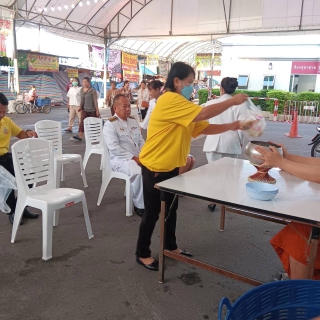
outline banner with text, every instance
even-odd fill
[[[137,71],[138,56],[136,55],[128,54],[124,52],[122,52],[122,69],[124,70]]]
[[[90,54],[92,68],[98,70],[103,70],[104,68],[104,62],[105,56],[104,58],[105,49],[102,47],[90,45],[88,46],[89,50],[89,56]]]
[[[292,74],[302,74],[300,75],[309,74],[309,75],[316,74],[320,74],[320,62],[316,61],[292,61],[291,75]]]
[[[149,54],[148,56],[147,54],[147,65],[150,66],[158,66],[159,60],[159,59],[158,55],[153,54]]]
[[[78,69],[68,68],[67,70],[68,78],[78,77]]]
[[[167,77],[169,72],[169,63],[164,61],[159,61],[159,74],[164,77]]]
[[[198,70],[205,69],[210,69],[211,67],[212,54],[210,53],[197,53],[195,59],[196,67]]]
[[[119,73],[121,79],[121,51],[119,50],[115,50],[111,49],[113,50],[109,50],[108,55],[108,67],[109,77],[113,78],[114,77],[118,77],[119,79]]]
[[[12,52],[7,52],[8,48],[6,47],[13,47],[13,36],[12,38],[13,32],[13,27],[14,11],[5,8],[1,8],[0,13],[0,56],[11,56]],[[7,46],[7,41],[8,41],[12,42],[10,43],[12,44]]]
[[[123,70],[123,80],[127,80],[131,82],[139,82],[139,72],[137,71],[131,71]]]
[[[45,72],[58,72],[59,70],[59,61],[58,57],[54,56],[50,56],[37,54],[29,54],[27,55],[28,65],[28,70],[30,71]]]

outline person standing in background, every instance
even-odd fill
[[[149,105],[149,93],[146,87],[146,82],[143,80],[140,85],[140,89],[138,91],[138,95],[137,104],[138,110],[140,110],[142,119],[143,121],[146,115]]]
[[[203,152],[205,152],[208,163],[218,160],[224,157],[237,158],[242,153],[243,137],[240,131],[229,131],[218,134],[207,136],[203,148]],[[246,105],[244,103],[239,106],[233,106],[222,113],[208,120],[210,124],[220,124],[232,122],[240,120],[245,120],[245,111]],[[208,101],[205,106],[206,107],[231,99],[233,94],[238,86],[238,82],[236,78],[227,77],[222,79],[220,87],[220,98]],[[208,207],[210,211],[214,211],[216,206],[215,204],[209,204]]]
[[[79,79],[76,77],[73,78],[72,86],[69,90],[67,94],[68,100],[69,121],[69,123],[68,127],[65,131],[71,133],[74,122],[76,116],[77,114],[79,124],[80,124],[81,118],[81,112],[79,111],[81,100],[81,88],[79,85]]]
[[[66,87],[66,92],[68,93],[69,90],[72,86],[73,78],[70,78],[70,80]]]
[[[156,104],[157,100],[161,94],[160,91],[164,84],[160,81],[158,80],[154,80],[150,82],[149,81],[148,86],[149,94],[151,99],[149,102],[149,107],[147,110],[146,116],[145,117],[143,121],[140,125],[141,128],[143,129],[147,129],[149,124],[151,114]]]
[[[36,98],[36,87],[33,85],[32,85],[30,90],[28,94],[29,102],[33,104],[35,104]]]
[[[81,111],[81,120],[79,126],[79,131],[78,135],[74,136],[73,137],[74,140],[82,141],[83,136],[84,132],[84,119],[88,117],[100,117],[100,113],[99,113],[97,93],[91,86],[91,82],[90,78],[86,77],[85,76],[82,82],[82,87],[80,92],[81,94],[81,101],[79,111]]]
[[[113,102],[114,98],[118,93],[119,95],[119,90],[116,89],[116,83],[113,81],[111,81],[111,88],[108,90],[105,102],[108,107],[110,107],[112,117],[115,113],[113,106]]]
[[[123,95],[129,100],[130,104],[132,100],[132,95],[131,88],[129,86],[129,82],[127,79],[125,82],[124,80],[123,86],[119,91],[118,93]]]

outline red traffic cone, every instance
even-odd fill
[[[293,138],[301,138],[303,137],[298,134],[298,116],[297,111],[294,111],[294,117],[291,127],[290,133],[288,133],[284,134],[288,137]]]

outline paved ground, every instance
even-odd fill
[[[6,215],[0,215],[0,319],[11,320],[52,320],[71,319],[114,320],[119,319],[142,320],[183,320],[217,319],[217,310],[219,302],[224,295],[233,301],[250,289],[250,286],[180,263],[167,259],[166,282],[160,286],[157,281],[157,273],[149,272],[136,264],[134,255],[140,218],[135,215],[131,217],[125,217],[124,182],[113,180],[109,186],[99,208],[96,203],[101,183],[101,174],[99,170],[99,156],[93,156],[90,160],[86,172],[89,186],[85,191],[95,239],[88,240],[81,208],[77,205],[63,210],[60,215],[60,225],[54,229],[53,248],[53,259],[47,262],[41,261],[41,219],[29,221],[19,228],[16,244],[10,244],[11,226]],[[197,258],[263,281],[270,281],[272,274],[281,266],[269,243],[270,238],[281,228],[279,225],[229,213],[226,219],[226,229],[224,233],[218,232],[219,214],[208,212],[206,203],[184,198],[180,200],[177,235],[180,247],[193,252]],[[268,122],[267,131],[263,139],[284,142],[290,150],[303,155],[310,155],[310,148],[307,144],[315,133],[315,125],[300,125],[299,129],[304,138],[300,139],[290,139],[283,136],[291,127],[287,124]],[[63,108],[55,108],[49,115],[33,114],[11,116],[13,120],[24,128],[33,128],[33,124],[39,120],[47,118],[61,121],[64,129],[67,124],[67,111]],[[78,166],[68,165],[66,169],[66,181],[63,186],[83,188]],[[85,142],[69,141],[70,134],[63,134],[63,144],[66,153],[79,153],[84,155]],[[196,159],[196,165],[200,166],[206,163],[202,148],[204,138],[192,142],[192,153]],[[157,256],[159,232],[157,227],[153,238],[152,251]],[[101,112],[106,117],[106,109]]]

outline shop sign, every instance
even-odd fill
[[[139,82],[139,72],[137,71],[129,71],[123,70],[123,79],[126,80],[130,81],[131,82]]]
[[[158,66],[158,63],[159,59],[158,55],[153,54],[149,54],[148,56],[147,54],[147,65],[150,66]]]
[[[30,71],[45,72],[58,72],[59,70],[59,61],[58,57],[54,56],[50,56],[38,54],[29,54],[27,55],[28,65],[28,70]]]
[[[124,70],[137,71],[138,56],[136,55],[128,54],[124,52],[122,52],[122,69]]]
[[[195,59],[196,64],[196,68],[199,70],[204,69],[208,69],[211,67],[212,53],[197,53]]]
[[[317,61],[292,61],[291,75],[292,74],[300,74],[298,75],[307,74],[320,74],[320,63]]]
[[[78,69],[76,69],[68,68],[67,70],[68,78],[78,77]]]

